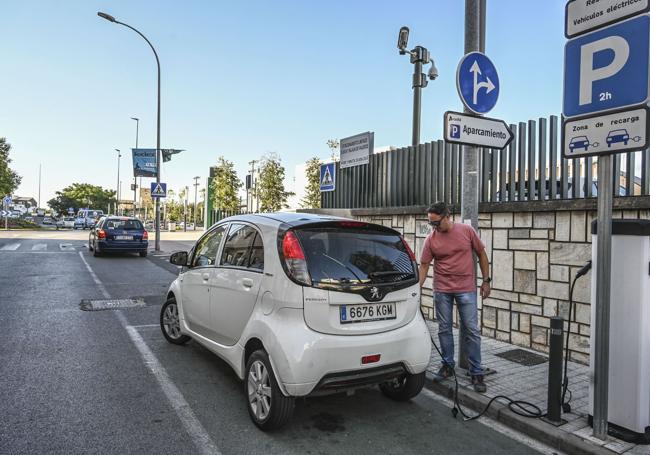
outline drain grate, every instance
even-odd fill
[[[541,364],[547,362],[547,358],[541,355],[537,354],[521,349],[514,349],[494,354],[497,356],[516,363],[526,366],[533,366]]]
[[[80,304],[81,311],[95,311],[110,310],[126,308],[144,307],[146,305],[144,299],[101,299],[95,300],[83,299]]]

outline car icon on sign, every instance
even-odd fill
[[[623,142],[626,146],[629,140],[629,135],[626,129],[619,129],[617,130],[610,131],[606,139],[608,147],[611,147],[612,143]]]
[[[589,139],[585,136],[579,136],[572,138],[569,145],[569,149],[572,151],[577,148],[584,148],[585,151],[587,151],[590,144]]]

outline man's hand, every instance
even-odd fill
[[[480,291],[482,299],[485,299],[489,297],[491,289],[490,286],[490,284],[486,282],[483,282],[481,286]]]

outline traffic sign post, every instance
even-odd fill
[[[444,115],[444,138],[446,142],[468,145],[473,145],[498,149],[503,149],[513,140],[514,135],[503,120],[487,118],[473,115],[447,111]]]
[[[608,433],[609,345],[611,266],[611,235],[613,184],[612,154],[643,149],[648,145],[649,114],[647,104],[650,92],[650,15],[638,13],[648,12],[648,0],[625,2],[608,0],[592,1],[571,1],[567,2],[565,35],[569,37],[578,36],[566,42],[564,57],[564,77],[562,147],[564,158],[598,155],[598,188],[596,294],[594,327],[593,384],[593,435],[604,441]],[[574,183],[579,177],[574,168]]]
[[[335,163],[327,163],[320,166],[320,191],[323,192],[334,191],[336,186],[336,170]]]
[[[159,183],[155,182],[151,182],[151,197],[154,198],[165,198],[166,196],[166,183],[159,182]]]

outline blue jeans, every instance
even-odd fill
[[[481,340],[478,326],[477,303],[477,291],[473,292],[451,293],[435,292],[435,298],[436,314],[439,328],[438,335],[444,363],[452,367],[455,367],[454,354],[454,343],[452,327],[453,319],[453,302],[455,299],[459,312],[460,320],[466,336],[465,343],[469,364],[470,375],[484,374],[481,365]]]

